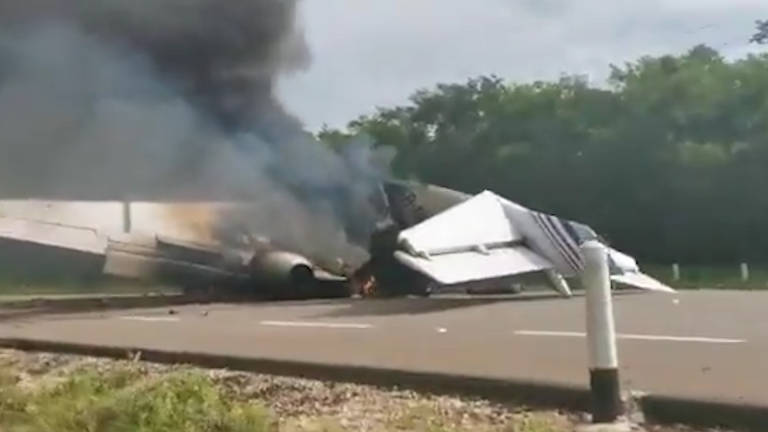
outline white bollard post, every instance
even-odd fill
[[[592,414],[594,423],[612,423],[624,412],[620,394],[616,341],[607,255],[606,247],[596,241],[588,241],[581,246],[584,259],[584,268],[581,275],[586,297],[586,317],[590,375],[590,385],[592,396]]]
[[[122,200],[122,208],[123,230],[124,233],[131,233],[131,228],[132,223],[131,218],[131,203],[127,200]]]
[[[672,266],[673,280],[674,281],[676,282],[680,280],[680,268],[678,263],[674,263]]]
[[[748,264],[746,263],[742,263],[740,264],[741,278],[742,282],[747,282],[749,279],[749,271]]]

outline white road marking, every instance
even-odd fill
[[[156,322],[176,322],[180,320],[178,317],[164,317],[142,316],[121,316],[120,319],[127,320],[137,321]]]
[[[340,323],[318,322],[285,321],[261,321],[260,324],[266,326],[296,327],[326,328],[341,329],[366,329],[374,327],[370,324],[350,323]]]
[[[616,334],[617,339],[632,340],[659,341],[686,342],[725,344],[744,343],[748,341],[744,339],[720,338],[700,337],[667,336],[663,335],[622,334]],[[526,336],[541,336],[564,337],[586,337],[586,333],[580,332],[558,331],[545,331],[523,330],[514,331],[515,335]]]
[[[439,333],[446,333],[447,331],[447,329],[442,327],[438,327],[437,329],[436,327],[436,331]]]

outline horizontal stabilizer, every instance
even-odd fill
[[[622,274],[612,275],[611,278],[614,282],[643,290],[670,293],[675,293],[676,291],[659,281],[643,273],[637,272],[628,272]]]
[[[441,284],[450,285],[485,279],[497,278],[547,269],[552,267],[550,263],[523,246],[515,246],[492,249],[483,252],[477,251],[467,251],[422,257],[414,256],[402,251],[395,252],[395,258],[400,262],[410,268],[427,276]]]

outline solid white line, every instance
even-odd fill
[[[120,319],[127,320],[137,321],[156,322],[175,322],[179,321],[179,317],[159,317],[137,316],[121,316]]]
[[[655,335],[629,334],[617,334],[616,339],[633,340],[658,341],[688,342],[727,344],[744,343],[748,341],[744,339],[719,338],[701,337],[689,337],[677,336]],[[586,334],[582,332],[556,331],[545,331],[523,330],[514,331],[515,335],[526,336],[543,336],[566,337],[586,337]]]
[[[545,331],[523,330],[517,330],[514,332],[516,335],[527,336],[550,336],[573,337],[585,337],[586,335],[585,333],[577,332],[555,331]]]
[[[719,343],[724,344],[744,343],[748,341],[744,339],[722,338],[700,337],[686,337],[654,335],[624,334],[619,334],[616,338],[623,339],[646,340],[672,341],[681,342]]]
[[[343,329],[367,329],[373,326],[369,324],[345,323],[312,322],[290,321],[261,321],[260,324],[266,326],[298,327],[324,328]]]

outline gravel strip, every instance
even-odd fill
[[[532,431],[550,432],[573,431],[576,424],[583,424],[588,418],[586,414],[550,410],[546,411],[531,410],[520,406],[505,406],[484,401],[458,397],[422,394],[416,392],[359,385],[265,375],[225,370],[163,365],[138,361],[122,361],[62,354],[34,353],[0,349],[0,370],[11,370],[16,373],[19,387],[29,387],[62,379],[74,371],[85,368],[102,372],[128,367],[136,368],[149,377],[181,370],[192,370],[206,374],[233,397],[243,400],[259,400],[269,407],[279,421],[281,431],[377,431],[400,430],[425,431],[497,431],[501,432]],[[651,432],[706,432],[702,429],[693,429],[682,426],[664,426],[644,425],[635,429]]]

